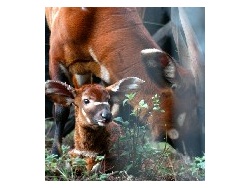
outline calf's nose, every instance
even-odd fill
[[[112,118],[112,114],[108,111],[104,111],[101,113],[101,117],[107,122],[110,122]]]

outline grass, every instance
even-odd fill
[[[162,181],[201,181],[205,180],[205,156],[192,159],[185,157],[166,148],[166,146],[164,150],[155,147],[156,143],[151,145],[148,143],[141,147],[136,147],[136,151],[133,147],[133,153],[130,151],[123,151],[122,156],[128,157],[132,156],[134,160],[129,160],[123,161],[124,165],[124,169],[108,173],[97,173],[89,174],[84,170],[79,173],[78,169],[80,168],[84,169],[85,163],[84,159],[79,158],[71,159],[67,153],[70,149],[70,147],[65,145],[62,146],[63,151],[63,155],[58,159],[50,153],[50,149],[48,148],[45,149],[45,180],[50,181],[102,181],[104,180],[109,181],[130,181],[128,180],[137,181],[151,180]]]
[[[138,125],[137,120],[138,117],[142,108],[148,108],[147,104],[142,99],[139,103],[139,108],[131,112],[130,116],[134,116],[135,120],[133,123],[128,120],[123,120],[121,116],[116,118],[113,120],[121,125],[124,131],[124,135],[120,137],[117,143],[111,148],[111,152],[115,156],[115,165],[119,166],[118,170],[111,171],[108,173],[94,173],[88,174],[84,168],[85,163],[84,159],[77,158],[73,159],[69,157],[68,152],[73,146],[73,132],[64,139],[62,149],[64,154],[58,159],[54,157],[51,153],[52,140],[46,137],[45,138],[46,142],[45,155],[45,180],[50,181],[129,181],[145,181],[149,180],[158,181],[205,181],[205,156],[192,158],[182,155],[174,150],[171,146],[164,142],[156,143],[150,141],[149,132],[146,125]],[[157,110],[160,112],[158,96],[156,94],[152,99],[154,104],[153,110]],[[123,104],[124,105],[134,98],[135,94],[127,94]],[[46,120],[46,127],[48,128],[52,126],[51,120]],[[103,156],[99,156],[98,160],[102,165]]]

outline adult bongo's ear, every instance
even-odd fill
[[[166,87],[168,83],[171,84],[175,84],[176,76],[176,65],[173,59],[166,53],[158,49],[145,49],[141,51],[141,58],[148,75],[154,82],[156,84],[160,87],[162,88]]]

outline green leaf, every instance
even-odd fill
[[[125,121],[121,118],[123,117],[117,117],[113,118],[113,120],[118,122],[123,123]]]
[[[139,102],[139,106],[142,108],[148,108],[148,107],[147,103],[144,102],[146,101],[142,100]]]
[[[121,156],[125,156],[129,154],[127,153],[129,152],[125,151],[121,154],[119,155]]]
[[[122,124],[122,125],[127,126],[129,125],[129,122],[127,121],[125,121],[121,118],[123,117],[117,117],[113,119],[115,121]]]
[[[130,99],[124,99],[123,102],[123,106],[125,106],[126,102]]]
[[[96,161],[102,161],[104,158],[104,156],[97,156],[95,160]]]
[[[123,124],[124,126],[128,126],[129,124],[128,120],[127,122],[126,120]]]
[[[126,167],[126,171],[129,171],[133,165],[134,164],[130,164]]]
[[[153,110],[159,110],[161,108],[157,107],[153,107]]]
[[[108,174],[101,174],[99,178],[101,180],[106,180],[108,176]]]
[[[125,97],[129,100],[131,100],[135,97],[136,93],[131,93],[129,94],[125,94]]]

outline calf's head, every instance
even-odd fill
[[[45,83],[45,94],[54,102],[61,105],[66,106],[75,105],[75,110],[76,124],[82,126],[89,126],[93,128],[96,128],[100,126],[104,126],[112,120],[111,105],[123,99],[124,94],[137,90],[144,81],[136,77],[129,77],[121,80],[112,85],[105,88],[104,86],[97,84],[86,84],[81,87],[76,89],[65,83],[59,81],[49,80]]]
[[[77,116],[76,117],[80,118],[80,121],[85,122],[87,122],[84,124],[91,126],[104,126],[105,124],[110,122],[112,118],[112,115],[110,109],[110,97],[109,93],[105,88],[100,85],[93,84],[91,85],[85,85],[78,90],[78,94],[75,98],[74,103],[76,107],[77,105],[76,112]]]

